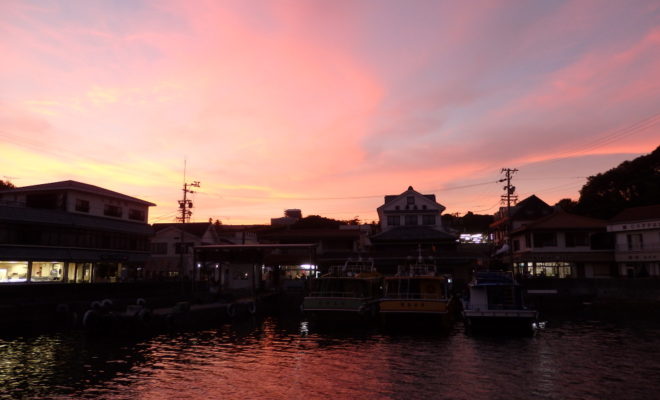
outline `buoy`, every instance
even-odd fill
[[[101,307],[105,310],[109,310],[111,309],[113,305],[113,301],[111,299],[105,298],[107,299],[102,300],[100,304],[101,304]]]

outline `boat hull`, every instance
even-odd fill
[[[384,299],[380,301],[380,306],[379,314],[381,323],[388,328],[402,329],[407,328],[417,328],[421,327],[445,329],[451,327],[453,320],[452,312],[453,308],[450,300],[412,299]]]
[[[491,332],[517,333],[528,334],[534,331],[533,325],[538,317],[538,313],[534,310],[464,310],[463,313],[466,329],[470,331]]]
[[[367,322],[373,320],[377,314],[378,310],[378,305],[376,299],[354,298],[349,298],[343,297],[339,298],[327,297],[306,297],[303,302],[302,308],[305,315],[309,319],[319,323],[328,322],[336,323],[341,322]]]

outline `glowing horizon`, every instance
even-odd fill
[[[588,176],[615,168],[619,163],[653,151],[660,143],[660,4],[654,1],[614,4],[585,1],[529,2],[457,2],[339,1],[130,1],[5,1],[0,4],[0,48],[4,57],[0,69],[0,178],[21,186],[71,179],[99,186],[158,204],[150,210],[150,222],[171,222],[176,215],[186,159],[186,180],[202,182],[194,199],[193,221],[220,220],[227,224],[266,223],[291,208],[331,218],[373,221],[385,195],[402,193],[410,185],[423,194],[435,194],[448,213],[493,213],[499,207],[501,168],[518,168],[514,181],[520,200],[533,193],[551,205],[566,197],[576,199]]]

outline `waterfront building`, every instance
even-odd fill
[[[555,209],[546,203],[535,195],[531,195],[508,209],[503,206],[494,216],[495,220],[490,226],[493,238],[493,243],[498,249],[498,253],[506,257],[510,255],[510,232],[514,231],[531,222],[554,213]]]
[[[443,226],[441,214],[446,208],[437,202],[435,194],[423,194],[415,191],[411,185],[407,190],[397,195],[385,195],[383,204],[377,208],[378,218],[381,231],[369,237],[372,243],[371,254],[380,272],[387,274],[393,274],[397,272],[399,266],[408,264],[421,256],[425,261],[435,263],[440,273],[448,273],[461,280],[468,280],[469,271],[484,260],[474,252],[464,253],[458,247],[458,234],[450,231]]]
[[[316,244],[257,244],[235,245],[203,245],[194,247],[194,261],[198,272],[194,278],[197,282],[209,281],[218,285],[219,290],[223,293],[229,293],[235,296],[246,295],[255,295],[258,291],[269,290],[281,290],[294,291],[302,294],[306,278],[318,277],[318,269],[315,252]]]
[[[613,251],[610,237],[606,231],[607,221],[570,214],[558,209],[552,214],[527,222],[511,232],[512,245],[511,254],[514,270],[518,276],[531,277],[576,278],[601,278],[615,275],[613,268]]]
[[[0,190],[0,283],[41,282],[112,282],[140,277],[149,254],[148,245],[152,231],[147,222],[149,208],[156,204],[89,184],[69,180],[64,181]]]
[[[607,231],[615,234],[615,256],[618,272],[621,276],[636,277],[660,276],[660,204],[649,206],[630,208],[623,211],[611,219],[607,225]]]
[[[369,234],[371,230],[369,225],[340,225],[334,228],[326,227],[296,229],[292,228],[276,228],[262,231],[259,235],[259,242],[265,244],[313,244],[317,262],[322,271],[327,272],[331,266],[344,264],[347,259],[367,252],[369,245]],[[290,270],[291,274],[303,274],[306,272]]]
[[[153,224],[154,234],[150,242],[151,255],[147,264],[147,276],[156,279],[165,279],[179,277],[182,271],[185,276],[191,277],[194,268],[193,257],[193,247],[198,246],[216,244],[220,244],[221,242],[215,225],[209,222],[201,223],[159,223]]]

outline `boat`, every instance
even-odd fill
[[[328,273],[311,281],[311,287],[308,295],[304,297],[302,307],[304,314],[312,321],[322,323],[355,322],[367,322],[376,318],[378,310],[378,301],[381,295],[382,275],[377,272],[374,266],[373,260],[364,260],[360,258],[355,260],[350,258],[342,265],[331,267]]]
[[[427,327],[444,329],[452,326],[456,303],[451,289],[452,283],[451,276],[439,274],[435,264],[423,262],[420,256],[416,263],[398,266],[397,275],[384,277],[384,294],[379,303],[379,309],[380,319],[384,326],[390,328],[416,327],[420,325]]]
[[[533,332],[533,326],[538,317],[538,312],[525,306],[523,296],[523,289],[514,278],[512,272],[488,271],[478,271],[474,273],[473,279],[468,285],[468,298],[463,300],[463,316],[467,330],[481,330],[529,333]]]

